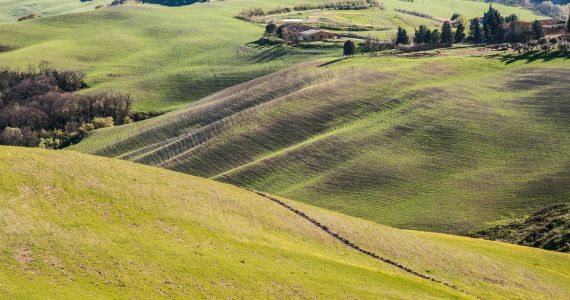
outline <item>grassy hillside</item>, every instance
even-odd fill
[[[165,170],[114,160],[73,153],[0,147],[0,239],[0,294],[7,298],[154,298],[337,298],[458,299],[470,296],[403,272],[398,269],[351,250],[310,223],[271,201],[235,187]],[[425,273],[457,285],[474,295],[489,299],[511,298],[566,299],[570,296],[570,262],[569,255],[487,241],[436,234],[398,230],[291,201],[285,200],[363,247]]]
[[[80,151],[126,159],[220,180],[273,193],[382,223],[400,227],[462,233],[482,227],[485,223],[507,216],[525,213],[570,198],[569,165],[570,130],[567,123],[569,102],[566,95],[570,65],[566,59],[528,63],[522,61],[506,64],[497,58],[448,55],[421,59],[359,57],[323,65],[325,61],[304,64],[221,92],[197,102],[185,109],[137,124],[99,131],[73,149]]]
[[[95,0],[83,2],[79,0],[4,0],[0,2],[0,23],[5,22],[11,22],[15,21],[20,17],[35,13],[45,17],[69,13],[73,13],[93,10],[96,6],[107,4],[112,1],[106,0]]]
[[[303,49],[286,47],[254,47],[245,45],[260,38],[264,27],[233,19],[242,9],[259,6],[267,8],[296,4],[308,1],[282,0],[230,0],[172,8],[150,5],[132,5],[102,8],[81,13],[0,25],[0,45],[15,50],[0,53],[0,66],[25,67],[47,61],[54,67],[77,69],[85,71],[92,87],[88,92],[114,90],[132,94],[134,101],[134,109],[138,111],[166,111],[182,107],[189,103],[223,89],[258,77],[300,62],[331,55],[338,55],[340,50]],[[410,4],[401,1],[385,2],[390,10],[384,11],[373,10],[343,13],[340,17],[354,23],[369,22],[374,25],[382,25],[390,27],[389,33],[378,32],[379,37],[389,36],[395,27],[401,25],[410,29],[421,21],[417,18],[401,14],[397,17],[393,9],[400,6],[407,8]],[[28,2],[63,11],[67,6],[90,8],[99,1],[82,4],[77,0],[70,4],[65,0],[51,1],[11,1],[0,3],[0,12],[26,9]],[[481,15],[486,8],[486,4],[463,1],[456,11],[462,12],[464,7],[469,8],[469,15]],[[445,18],[451,13],[444,13],[447,2],[433,1],[426,9],[431,13],[441,12]],[[505,13],[513,11],[520,12],[521,16],[531,18],[523,9],[499,6]],[[352,17],[346,14],[357,14]]]
[[[256,4],[273,5],[277,2],[257,1],[216,2],[172,8],[155,5],[130,5],[104,8],[82,13],[9,24],[0,25],[0,44],[16,50],[0,53],[0,66],[25,67],[31,64],[47,62],[54,67],[84,70],[92,87],[88,92],[113,90],[131,94],[134,100],[134,109],[138,111],[166,111],[176,108],[220,90],[286,67],[294,63],[327,55],[323,50],[305,50],[279,46],[257,47],[244,45],[258,39],[264,31],[263,27],[232,18],[243,9]]]

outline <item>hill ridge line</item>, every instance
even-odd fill
[[[332,237],[340,241],[348,247],[368,256],[398,268],[408,273],[421,278],[427,280],[443,285],[452,289],[463,293],[467,295],[481,300],[485,300],[484,298],[474,295],[467,291],[457,286],[428,275],[421,273],[390,259],[381,256],[373,252],[366,250],[335,232],[327,226],[312,218],[303,212],[291,206],[285,202],[261,192],[252,189],[246,188],[244,189],[276,203],[282,206],[301,217],[305,219]]]

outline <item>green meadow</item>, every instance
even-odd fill
[[[469,295],[412,275],[348,248],[307,221],[271,201],[239,188],[157,168],[70,152],[0,147],[0,239],[0,295],[9,299],[148,298],[220,298],[235,297],[267,299],[297,298],[364,299],[472,299],[476,296],[491,299],[524,298],[547,299],[564,299],[570,296],[570,261],[567,254],[480,240],[445,235],[394,229],[288,200],[284,200],[369,250],[464,289]]]
[[[569,61],[563,58],[546,61],[508,60],[508,57],[466,56],[456,50],[429,58],[356,57],[340,61],[322,60],[297,66],[223,91],[192,104],[185,109],[132,125],[98,131],[72,150],[136,161],[257,189],[393,226],[442,232],[465,233],[498,219],[523,214],[555,202],[566,201],[570,195],[568,176],[570,133],[567,126]]]
[[[4,0],[0,2],[0,23],[12,22],[16,21],[19,17],[35,14],[46,17],[70,13],[86,12],[95,9],[96,6],[108,4],[110,2],[106,0],[95,0],[82,2],[78,0]]]

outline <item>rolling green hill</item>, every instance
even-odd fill
[[[110,90],[132,94],[135,111],[168,111],[223,89],[286,67],[297,62],[329,55],[323,50],[299,49],[282,46],[257,47],[245,45],[258,39],[264,31],[263,27],[232,18],[241,10],[261,1],[229,1],[198,4],[175,8],[156,5],[126,5],[102,8],[88,12],[0,25],[0,44],[15,50],[0,53],[0,66],[25,67],[45,61],[55,68],[67,68],[85,71],[91,88],[87,92],[98,92]],[[262,1],[269,7],[277,2]]]
[[[283,200],[362,247],[420,272],[458,286],[469,294],[417,277],[350,249],[306,220],[268,199],[235,187],[157,168],[65,151],[51,151],[0,147],[0,295],[9,299],[148,298],[302,298],[469,299],[476,296],[491,299],[511,298],[566,299],[570,296],[570,261],[568,255],[512,245],[440,234],[399,230],[288,200]]]
[[[421,59],[359,57],[331,63],[324,61],[303,64],[220,92],[193,104],[185,109],[132,125],[98,131],[72,149],[94,154],[116,157],[215,179],[272,193],[393,226],[442,232],[465,233],[497,219],[525,213],[570,198],[569,166],[570,130],[568,126],[569,103],[566,95],[570,65],[566,59],[533,62],[521,61],[508,64],[497,58],[446,55]]]
[[[45,17],[70,13],[82,12],[92,10],[97,6],[107,4],[112,1],[106,0],[99,0],[85,1],[83,2],[79,0],[4,0],[0,2],[0,23],[5,22],[11,22],[15,21],[20,17],[32,14],[38,14]]]
[[[258,40],[263,31],[263,26],[251,24],[234,18],[241,10],[257,6],[267,8],[297,4],[308,1],[282,0],[229,0],[171,8],[157,5],[128,5],[89,10],[85,12],[0,25],[0,49],[7,47],[14,50],[0,53],[0,66],[6,66],[26,68],[30,65],[46,62],[56,68],[66,68],[85,71],[91,87],[87,92],[98,92],[112,90],[132,94],[135,111],[167,111],[185,106],[189,103],[226,88],[287,67],[296,63],[339,54],[341,50],[305,49],[279,46],[257,47],[245,44]],[[376,33],[381,37],[390,36],[394,28],[401,25],[410,29],[422,22],[417,18],[395,13],[393,9],[399,7],[412,9],[418,5],[400,1],[386,2],[387,11],[376,10],[352,12],[357,15],[347,16],[347,11],[338,16],[356,24],[368,23],[386,26],[390,29],[384,33]],[[470,16],[481,15],[486,9],[487,3],[462,1],[457,6],[457,11],[466,13]],[[64,7],[80,7],[80,1],[51,0],[47,1],[26,1],[64,12]],[[425,9],[436,16],[450,17],[451,13],[447,11],[448,2],[436,0],[425,5]],[[26,8],[19,0],[0,3],[0,11],[6,12]],[[529,11],[519,8],[498,5],[503,14],[517,12],[524,18],[533,18]],[[89,8],[101,1],[94,1],[83,8]]]

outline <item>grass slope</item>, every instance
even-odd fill
[[[5,22],[11,22],[15,21],[20,17],[34,13],[39,14],[44,17],[93,10],[96,6],[108,4],[111,1],[105,0],[95,0],[83,2],[76,0],[4,0],[0,2],[0,23]]]
[[[0,294],[7,298],[56,298],[61,299],[94,298],[222,298],[233,297],[256,298],[356,298],[413,299],[470,298],[451,289],[410,275],[347,248],[306,221],[271,201],[235,187],[161,169],[74,153],[0,147],[0,239]],[[285,200],[367,248],[429,274],[457,285],[478,296],[493,299],[508,298],[567,299],[570,295],[570,262],[568,255],[494,242],[437,234],[398,230],[291,201]]]
[[[263,27],[232,18],[243,9],[253,7],[269,8],[296,4],[307,1],[283,0],[230,0],[172,8],[155,5],[132,5],[103,8],[80,13],[0,25],[0,46],[7,46],[15,50],[0,53],[0,66],[22,67],[47,62],[56,67],[84,70],[92,87],[88,92],[114,90],[132,94],[134,101],[134,109],[138,111],[166,111],[182,107],[189,103],[226,88],[289,66],[295,63],[327,56],[340,54],[340,50],[304,49],[285,47],[256,47],[244,45],[258,39],[263,31]],[[389,6],[390,10],[384,11],[334,12],[354,23],[371,23],[394,28],[401,25],[410,29],[419,24],[418,18],[406,15],[395,16],[392,9],[401,6],[408,9],[409,4],[398,0]],[[80,7],[79,0],[70,4],[64,0],[19,2],[11,1],[0,3],[0,11],[25,10],[29,2],[64,12],[66,7]],[[462,5],[456,10],[463,13],[463,6],[470,15],[481,15],[486,8],[486,3],[462,1]],[[428,12],[443,12],[448,4],[441,1],[433,1]],[[530,18],[528,12],[519,8],[499,6],[503,12],[519,12],[522,17]],[[87,2],[85,9],[96,3]],[[385,33],[377,33],[381,37],[390,36]]]
[[[0,43],[15,50],[0,53],[1,66],[25,67],[43,62],[47,62],[54,67],[77,69],[86,71],[91,87],[87,92],[113,90],[131,94],[134,100],[134,109],[138,111],[166,111],[176,108],[220,90],[289,66],[294,63],[328,55],[326,50],[300,49],[280,46],[258,47],[244,45],[259,38],[265,28],[232,18],[240,11],[252,5],[275,6],[275,1],[228,1],[192,5],[174,8],[155,5],[129,5],[104,8],[88,12],[34,20],[15,24],[0,25]]]
[[[354,58],[323,66],[324,61],[304,64],[221,92],[197,102],[185,109],[137,124],[99,131],[72,149],[95,154],[116,157],[220,180],[273,193],[382,223],[400,227],[459,233],[481,228],[485,223],[514,214],[521,214],[570,198],[569,165],[570,132],[567,125],[569,105],[566,95],[570,65],[565,58],[544,62],[506,64],[498,59],[485,57],[443,56],[423,59],[383,58]]]

